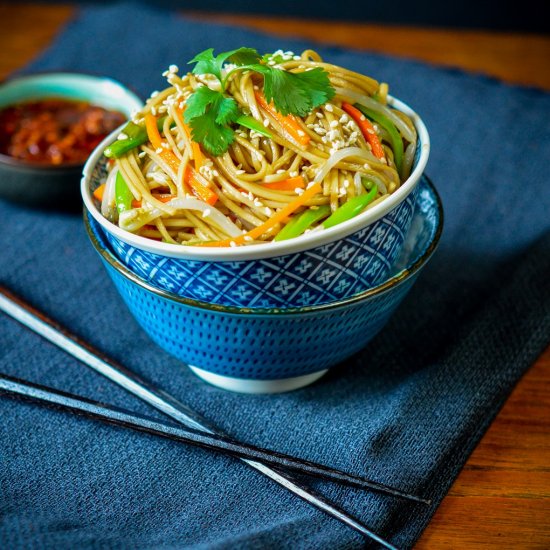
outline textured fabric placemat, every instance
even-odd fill
[[[392,93],[415,107],[431,131],[432,153],[427,171],[441,193],[446,211],[446,228],[438,251],[386,329],[365,349],[310,388],[274,396],[240,396],[208,386],[150,342],[128,313],[87,241],[79,216],[34,211],[0,202],[0,281],[125,365],[158,384],[238,438],[378,479],[435,499],[432,509],[328,484],[315,483],[321,491],[400,547],[412,546],[476,444],[523,373],[549,342],[550,327],[550,212],[547,169],[550,152],[550,96],[539,91],[506,86],[486,78],[434,68],[415,62],[333,48],[318,48],[327,60],[390,82]],[[356,548],[371,545],[353,531],[317,511],[238,462],[190,448],[0,397],[0,548],[20,548]],[[145,96],[164,85],[160,74],[172,62],[182,67],[197,52],[210,46],[221,51],[244,45],[268,51],[311,47],[308,43],[275,38],[240,29],[187,21],[174,14],[124,4],[85,8],[29,70],[69,69],[104,74],[118,79]],[[6,317],[0,314],[0,371],[123,406],[155,417],[161,416]]]

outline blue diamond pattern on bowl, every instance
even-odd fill
[[[400,204],[381,219],[343,239],[301,252],[277,257],[251,261],[213,262],[177,259],[161,256],[135,248],[119,240],[108,232],[107,236],[117,256],[132,270],[155,286],[185,297],[218,304],[253,308],[266,307],[286,307],[322,304],[349,296],[370,288],[385,278],[399,255],[414,213],[417,194],[416,189]]]

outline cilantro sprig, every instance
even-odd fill
[[[214,50],[210,48],[196,55],[188,64],[194,64],[193,74],[212,74],[219,82],[221,90],[213,90],[205,86],[198,88],[186,101],[185,121],[191,126],[193,140],[203,145],[205,149],[215,156],[225,153],[234,140],[234,131],[232,126],[242,115],[236,100],[225,95],[229,78],[237,71],[250,70],[262,75],[264,79],[264,94],[268,102],[273,102],[275,109],[283,115],[293,114],[302,117],[331,99],[335,92],[330,83],[328,73],[320,68],[298,73],[293,73],[266,63],[266,56],[262,57],[254,48],[241,48],[214,55]]]

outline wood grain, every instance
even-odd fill
[[[518,384],[513,393],[473,453],[418,543],[416,549],[468,549],[499,550],[503,548],[550,549],[550,381],[550,347]],[[200,14],[195,12],[186,15],[204,20],[232,23],[277,34],[283,37],[296,36],[310,40],[314,43],[330,43],[348,47],[371,50],[484,73],[511,83],[539,86],[550,91],[550,37],[521,34],[398,27],[248,16]],[[28,62],[45,47],[74,12],[72,7],[65,5],[1,4],[0,9],[0,38],[2,49],[0,60],[0,79]]]

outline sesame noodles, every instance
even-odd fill
[[[236,70],[234,65],[225,64],[222,76],[228,75],[225,95],[235,100],[243,116],[234,124],[232,141],[225,152],[217,156],[209,153],[208,148],[194,141],[195,131],[184,120],[189,97],[201,87],[220,92],[220,82],[210,74],[186,74],[180,77],[178,67],[172,64],[164,74],[170,87],[152,94],[145,107],[133,117],[133,124],[147,129],[147,140],[109,162],[109,172],[101,199],[103,215],[125,230],[147,237],[177,244],[209,246],[237,246],[270,242],[278,237],[294,238],[305,232],[322,230],[324,222],[350,201],[356,201],[363,211],[384,200],[406,180],[411,170],[417,138],[415,128],[409,117],[387,105],[387,86],[371,78],[322,61],[316,52],[308,50],[298,56],[288,52],[278,52],[264,58],[266,64],[286,72],[301,73],[317,69],[326,71],[333,90],[333,98],[302,116],[279,113],[266,99],[263,76],[250,70]],[[308,211],[321,209],[320,215],[309,216],[313,220],[307,228],[303,222],[299,234],[285,227]],[[128,139],[126,128],[118,140]]]

